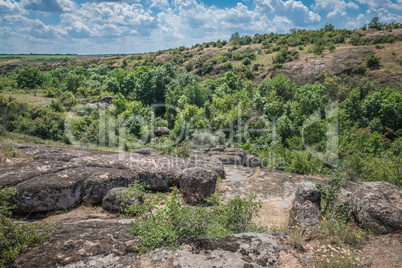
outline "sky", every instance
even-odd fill
[[[182,46],[189,47],[197,43],[229,39],[232,33],[253,35],[273,32],[286,34],[291,28],[318,29],[330,22],[338,28],[355,29],[370,21],[373,17],[379,17],[382,22],[402,22],[402,0],[239,0],[235,1],[191,0],[70,0],[0,0],[0,54],[34,53],[49,54],[53,53],[98,54],[117,54],[150,52]]]

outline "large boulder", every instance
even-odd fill
[[[320,217],[320,206],[321,196],[314,183],[307,183],[302,185],[297,188],[294,201],[290,213],[290,223],[295,224],[307,232],[312,233],[317,231],[320,225],[321,218]]]
[[[214,193],[216,185],[217,179],[217,175],[215,172],[199,167],[195,167],[189,168],[183,170],[180,176],[180,187],[183,193],[183,197],[186,202],[190,204],[196,204],[201,202],[207,197]]]
[[[354,191],[349,198],[349,203],[356,218],[362,226],[377,233],[385,234],[397,231],[402,229],[402,189],[396,186],[385,182],[368,182],[363,184]]]

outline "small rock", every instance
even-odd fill
[[[157,137],[165,136],[169,136],[170,135],[170,131],[169,128],[165,127],[160,127],[154,132]]]

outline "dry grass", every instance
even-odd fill
[[[23,101],[30,103],[28,104],[39,105],[45,105],[50,104],[52,99],[47,97],[39,96],[40,95],[36,96],[31,94],[26,94],[8,93],[1,93],[0,96],[6,97],[6,98],[10,97],[15,99],[20,102]]]
[[[263,201],[262,206],[258,214],[258,217],[253,218],[253,222],[259,226],[263,226],[267,228],[269,230],[276,229],[283,230],[281,229],[286,229],[288,225],[289,215],[288,211],[284,211],[279,209],[277,205],[273,202],[269,201]]]

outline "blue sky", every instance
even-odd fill
[[[240,0],[235,1],[187,0],[81,0],[0,0],[0,53],[67,53],[90,54],[115,53],[134,53],[154,51],[221,39],[228,39],[232,33],[248,34],[276,32],[283,33],[293,28],[317,29],[330,22],[338,28],[354,29],[362,26],[377,15],[384,22],[402,22],[402,0]]]

